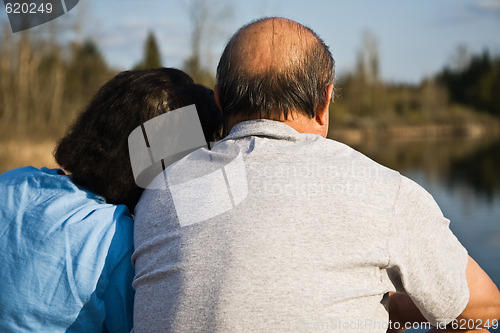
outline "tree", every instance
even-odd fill
[[[378,41],[375,35],[369,30],[364,30],[362,37],[362,47],[358,54],[358,66],[357,70],[359,74],[365,82],[371,85],[378,83],[379,79],[379,64],[378,45]]]
[[[144,46],[144,51],[143,60],[139,64],[134,67],[134,69],[142,69],[162,67],[161,54],[155,36],[153,32],[149,32]]]
[[[496,115],[500,115],[500,94],[498,94],[500,86],[500,56],[492,57],[486,49],[482,54],[473,55],[464,66],[446,67],[437,77],[438,81],[446,87],[450,96],[450,100],[455,103],[466,105],[479,110],[484,110]]]
[[[346,91],[350,106],[350,111],[357,116],[365,116],[381,110],[379,101],[383,92],[381,91],[382,87],[380,83],[379,70],[378,41],[374,34],[369,31],[364,31],[362,37],[362,45],[357,55],[356,67],[353,73],[346,78]]]
[[[215,87],[215,78],[213,74],[208,70],[202,66],[198,57],[193,55],[185,60],[183,65],[183,69],[187,74],[191,76],[196,83],[204,85],[208,87]]]
[[[85,40],[83,44],[77,43],[72,44],[71,60],[67,71],[66,82],[69,89],[68,94],[74,96],[73,98],[81,103],[89,99],[99,88],[103,84],[112,76],[112,74],[102,55],[94,41],[90,40]],[[81,98],[83,100],[77,100]]]
[[[90,99],[99,87],[113,75],[96,45],[93,41],[62,41],[61,33],[77,32],[76,24],[73,18],[66,16],[67,20],[54,20],[46,24],[43,30],[28,30],[13,34],[6,23],[0,31],[0,135],[33,136],[38,135],[55,137],[61,135],[68,123]]]
[[[222,23],[231,16],[232,8],[229,2],[225,1],[219,1],[218,3],[210,2],[210,3],[205,0],[190,0],[186,8],[188,16],[192,24],[191,37],[191,56],[185,60],[183,67],[184,71],[190,75],[196,83],[202,84],[211,87],[215,85],[215,77],[205,66],[206,62],[210,62],[211,54],[210,48],[216,38],[220,35]],[[206,60],[204,63],[202,59]]]

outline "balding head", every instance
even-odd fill
[[[316,37],[306,28],[296,22],[287,19],[279,18],[270,18],[253,23],[242,29],[237,33],[231,41],[231,47],[234,52],[233,56],[245,70],[251,73],[264,73],[268,71],[281,72],[292,66],[296,66],[305,57],[305,52],[312,44],[317,43]]]
[[[334,61],[326,45],[312,30],[294,21],[282,18],[273,17],[255,21],[241,28],[229,41],[223,53],[217,69],[217,79],[221,108],[226,116],[239,115],[250,119],[255,118],[269,118],[281,116],[286,119],[291,112],[297,112],[313,118],[318,108],[328,103],[327,96],[327,86],[333,82],[334,76]]]

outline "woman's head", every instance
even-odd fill
[[[106,198],[107,202],[115,204],[125,204],[133,211],[142,191],[135,183],[129,158],[128,137],[133,130],[148,120],[169,111],[195,103],[207,142],[216,140],[221,131],[223,121],[213,99],[213,94],[210,89],[195,84],[189,76],[180,70],[169,68],[152,69],[121,72],[99,89],[87,108],[83,111],[58,144],[55,151],[56,161],[66,170],[72,174],[74,182]]]

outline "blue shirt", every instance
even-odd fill
[[[104,198],[74,184],[69,176],[56,169],[26,167],[6,172],[0,176],[0,252],[3,260],[0,269],[0,332],[98,332],[106,330],[113,332],[128,332],[132,329],[133,291],[131,284],[134,272],[131,262],[131,255],[133,251],[133,220],[126,206],[107,204]]]

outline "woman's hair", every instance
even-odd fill
[[[195,103],[207,143],[217,140],[221,134],[223,123],[222,116],[215,103],[212,90],[194,83],[192,79],[182,71],[172,68],[159,68],[143,70],[125,71],[120,73],[100,88],[87,107],[78,117],[58,144],[54,153],[55,158],[59,165],[70,173],[74,182],[105,198],[108,203],[127,205],[132,213],[143,190],[135,184],[129,156],[128,143],[128,136],[134,129],[150,119],[169,111]]]

